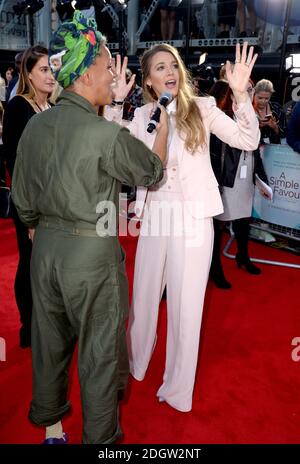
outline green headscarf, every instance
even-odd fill
[[[73,15],[73,19],[63,23],[54,34],[51,40],[49,48],[49,63],[57,81],[63,88],[67,88],[91,66],[95,60],[96,56],[99,52],[101,41],[103,37],[100,31],[97,30],[97,26],[95,20],[91,18],[86,18],[80,11],[76,10]]]

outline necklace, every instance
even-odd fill
[[[48,107],[50,107],[48,103],[47,102],[47,107],[43,108],[40,107],[36,101],[34,101],[34,102],[36,106],[39,110],[41,112],[45,111],[46,110],[50,108]]]

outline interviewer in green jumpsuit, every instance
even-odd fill
[[[111,56],[101,35],[90,22],[76,12],[72,21],[62,24],[50,44],[50,63],[56,72],[57,80],[64,88],[56,106],[32,118],[23,133],[18,148],[12,187],[13,199],[21,219],[29,229],[35,229],[31,267],[31,280],[33,296],[32,345],[33,371],[33,396],[29,416],[35,424],[46,427],[46,443],[66,443],[67,439],[60,422],[70,407],[67,397],[69,368],[75,345],[78,340],[78,365],[83,415],[83,443],[106,444],[116,441],[120,434],[118,418],[118,397],[126,385],[128,372],[124,320],[127,314],[128,295],[123,252],[117,238],[114,220],[118,215],[118,198],[121,182],[131,185],[151,186],[162,178],[162,162],[165,156],[167,136],[167,117],[162,109],[162,121],[158,128],[153,150],[155,154],[125,129],[97,115],[99,106],[112,103],[115,74],[111,67]]]

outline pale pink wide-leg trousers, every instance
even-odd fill
[[[169,219],[177,232],[158,236],[142,235],[151,224],[154,230],[159,217],[165,220],[170,212],[170,202],[183,202],[180,193],[149,192],[146,207],[162,200],[166,204],[158,206],[163,214],[151,214],[144,219],[138,243],[135,263],[133,296],[127,333],[130,368],[131,375],[138,380],[143,380],[155,345],[159,304],[165,284],[167,285],[167,336],[166,361],[162,384],[157,393],[160,401],[165,401],[173,407],[183,412],[190,411],[192,407],[192,400],[198,356],[199,342],[203,306],[211,259],[213,243],[213,227],[211,218],[191,219],[195,229],[187,234],[185,225],[184,235],[179,233],[186,214],[178,214],[179,207],[177,203]]]

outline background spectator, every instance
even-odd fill
[[[0,102],[3,104],[5,104],[6,96],[6,86],[5,79],[0,75]]]
[[[134,83],[129,93],[125,99],[124,101],[123,114],[123,119],[131,121],[133,118],[135,109],[143,105],[143,91],[141,87],[135,82]],[[127,84],[128,84],[132,76],[132,71],[129,69],[127,69],[126,74],[126,80]]]
[[[172,40],[174,35],[176,22],[176,7],[169,6],[170,0],[160,0],[159,6],[161,18],[161,36],[162,40]]]
[[[287,102],[283,105],[283,110],[285,114],[286,122],[287,127],[288,127],[291,116],[294,108],[297,102],[293,100],[291,100]]]
[[[0,101],[0,185],[6,185],[6,175],[4,159],[3,147],[2,136],[2,129],[3,109],[2,103]]]
[[[11,67],[9,67],[6,71],[5,75],[6,85],[7,87],[12,79],[13,79],[14,75],[13,77],[14,69]]]
[[[258,116],[261,133],[261,143],[266,143],[281,144],[281,138],[285,137],[286,125],[285,115],[281,106],[281,105],[275,102],[271,102],[270,100],[274,91],[273,83],[266,79],[261,79],[255,86],[254,103],[254,107]]]
[[[32,116],[49,108],[48,98],[53,90],[55,83],[54,78],[48,64],[48,50],[40,46],[35,46],[30,48],[24,52],[21,68],[18,89],[18,95],[13,98],[9,101],[5,110],[3,124],[3,138],[6,162],[7,168],[12,178],[17,152],[17,146],[23,132],[28,122]],[[28,236],[28,229],[21,221],[13,204],[13,218],[17,236],[19,255],[19,261],[15,281],[15,295],[17,304],[20,314],[21,325],[20,334],[20,348],[26,348],[31,346],[31,326],[32,300],[30,280],[30,263],[32,246],[31,241]]]
[[[236,19],[236,11],[237,5],[236,0],[218,0],[218,17],[219,33],[217,37],[222,38],[226,38],[230,37],[230,28],[235,27]]]
[[[246,30],[246,10],[247,10],[249,17],[249,24],[251,32],[250,31],[250,36],[257,36],[256,29],[256,15],[254,7],[254,0],[237,0],[237,11],[239,27],[239,37],[247,37],[249,36]]]
[[[6,98],[6,102],[7,102],[15,96],[17,92],[19,77],[19,75],[21,67],[21,63],[24,52],[25,51],[23,51],[16,54],[15,59],[15,65],[16,73],[9,83],[7,89]]]
[[[260,274],[261,270],[250,261],[248,249],[248,241],[250,225],[250,219],[252,210],[255,184],[255,174],[257,173],[262,180],[267,183],[268,181],[262,162],[259,149],[251,151],[241,150],[224,143],[213,134],[210,140],[210,151],[212,166],[220,187],[224,209],[224,212],[214,218],[214,245],[210,272],[210,276],[218,288],[228,289],[232,286],[225,277],[221,261],[221,246],[223,229],[226,221],[231,221],[237,244],[238,251],[236,255],[236,261],[239,268],[244,267],[247,272],[256,275]],[[217,106],[229,116],[234,117],[232,106],[234,97],[227,81],[218,81],[211,89],[210,94],[216,98]],[[253,99],[253,84],[250,80],[247,89],[250,98]]]

